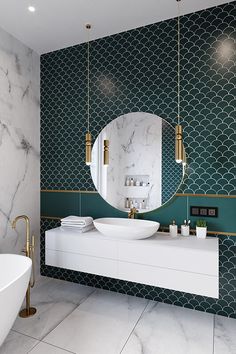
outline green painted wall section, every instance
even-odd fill
[[[138,216],[141,218],[159,221],[163,227],[169,225],[174,218],[179,226],[182,224],[184,219],[191,219],[192,223],[191,226],[195,227],[196,220],[200,218],[207,221],[209,231],[218,231],[232,233],[236,233],[236,198],[228,198],[190,197],[174,197],[173,199],[161,208]],[[41,192],[41,215],[55,217],[64,217],[70,215],[78,215],[85,216],[90,215],[95,218],[106,217],[127,217],[127,214],[117,210],[111,206],[97,193],[63,192]],[[218,207],[218,217],[214,218],[208,217],[189,217],[190,206],[199,206]]]

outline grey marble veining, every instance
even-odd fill
[[[0,348],[0,354],[27,354],[39,341],[30,337],[21,334],[14,331],[11,331]]]
[[[121,354],[195,354],[213,354],[213,317],[212,315],[161,303],[157,303],[151,301],[142,316],[140,320],[135,328]]]
[[[90,287],[64,281],[44,278],[37,284],[35,289],[33,289],[31,299],[32,306],[36,307],[37,311],[36,315],[27,319],[27,320],[17,317],[13,329],[21,333],[37,339],[42,339],[52,330],[69,314],[80,304],[87,299],[87,297],[93,293],[94,289]]]
[[[147,304],[147,300],[110,292],[102,290],[98,290],[85,301],[63,321],[49,335],[44,338],[45,342],[55,345],[57,345],[61,348],[80,354],[118,354],[121,350],[135,325]]]
[[[40,78],[39,71],[40,60],[38,55],[0,28],[0,188],[1,192],[0,199],[0,253],[20,253],[25,243],[25,231],[23,223],[18,223],[16,231],[12,230],[10,222],[14,217],[20,214],[27,214],[30,218],[33,233],[39,238],[39,194],[40,190],[39,171],[40,156],[39,145],[40,124],[39,89]]]
[[[214,344],[214,353],[217,354],[235,354],[236,352],[236,319],[228,318],[221,316],[216,315],[215,318],[215,323]]]
[[[222,317],[165,304],[101,290],[97,290],[84,286],[63,281],[41,277],[33,290],[32,304],[37,306],[38,312],[36,316],[28,319],[17,319],[14,328],[10,333],[0,349],[0,354],[64,354],[68,353],[83,354],[189,354],[236,354],[236,319]]]
[[[96,187],[99,192],[107,202],[121,210],[125,210],[125,201],[127,197],[134,201],[139,202],[143,200],[147,200],[147,207],[151,210],[160,206],[162,202],[162,197],[161,193],[162,189],[162,119],[152,114],[143,112],[133,112],[116,118],[105,127],[95,142],[93,149],[91,171],[92,177]],[[141,176],[148,176],[149,185],[145,188],[139,187],[130,188],[125,186],[126,176],[136,176],[139,180]],[[109,166],[104,166],[100,164],[102,158],[103,144],[104,139],[109,139]]]

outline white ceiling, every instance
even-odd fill
[[[95,39],[157,22],[177,16],[177,4],[176,0],[0,0],[0,26],[7,31],[40,54],[52,51],[87,41],[87,35],[83,25],[88,22],[92,24],[91,35],[91,39]],[[218,5],[230,2],[230,0],[181,0],[181,13],[186,14]],[[27,9],[30,4],[36,7],[36,12],[30,13]]]

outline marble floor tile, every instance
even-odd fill
[[[214,344],[214,354],[235,354],[236,352],[236,319],[228,318],[221,316],[217,316],[216,314],[215,319]]]
[[[93,288],[60,280],[44,278],[36,286],[32,291],[31,304],[38,309],[35,316],[25,319],[17,318],[13,327],[14,330],[20,333],[25,334],[40,340],[53,329],[95,290]]]
[[[148,302],[147,300],[102,290],[97,290],[62,322],[61,324],[44,338],[45,342],[56,345],[67,350],[80,354],[119,354],[126,341],[146,306]]]
[[[29,352],[38,342],[39,341],[29,337],[13,331],[10,331],[10,332],[4,342],[0,348],[0,354],[25,354]]]
[[[43,343],[45,342],[41,342],[33,348],[29,353],[30,354],[71,354],[73,352],[66,351],[58,347],[53,346],[49,344]]]
[[[195,311],[174,306],[161,303],[151,302],[148,305],[126,344],[121,354],[208,354],[213,354],[213,315]]]

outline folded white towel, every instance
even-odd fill
[[[86,225],[70,222],[61,222],[61,226],[69,227],[73,227],[82,229],[88,226],[90,226],[94,224],[92,223],[88,225]]]
[[[66,225],[61,226],[61,229],[64,230],[69,230],[73,231],[72,230],[77,232],[80,233],[84,233],[90,231],[94,229],[94,225],[92,224],[81,228],[80,227],[70,226],[64,226]]]
[[[65,225],[68,224],[78,225],[85,226],[91,225],[93,222],[93,218],[91,217],[85,217],[73,216],[69,216],[62,219],[61,220],[61,224]]]

